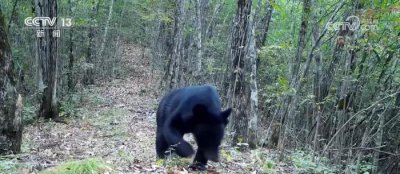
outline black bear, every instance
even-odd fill
[[[204,170],[208,160],[218,162],[218,157],[219,147],[223,138],[225,128],[228,122],[228,118],[232,110],[230,107],[224,111],[221,110],[221,103],[216,88],[208,85],[204,85],[202,86],[192,86],[175,89],[170,92],[163,97],[159,104],[156,116],[157,127],[156,138],[156,153],[159,158],[164,158],[166,155],[166,151],[171,147],[176,154],[182,157],[188,157],[194,154],[193,147],[183,139],[183,135],[187,133],[192,133],[198,146],[198,148],[191,168],[198,170]]]

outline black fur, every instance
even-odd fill
[[[182,157],[188,157],[194,154],[194,151],[191,145],[183,139],[183,135],[187,133],[191,133],[194,135],[198,148],[193,163],[196,164],[206,165],[208,160],[218,161],[218,150],[224,135],[225,128],[228,122],[228,118],[231,112],[231,108],[221,112],[221,103],[215,87],[207,85],[202,86],[195,86],[185,87],[173,90],[164,96],[159,104],[157,115],[156,151],[159,158],[164,158],[166,154],[165,151],[172,146],[175,153]]]

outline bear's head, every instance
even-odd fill
[[[204,157],[212,161],[218,162],[218,156],[219,146],[220,146],[224,136],[226,126],[228,123],[228,118],[230,115],[232,110],[233,109],[229,108],[224,111],[220,111],[212,113],[202,108],[198,107],[194,109],[195,124],[193,126],[193,134],[198,145],[199,153],[203,153]]]

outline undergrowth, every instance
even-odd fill
[[[41,172],[38,174],[99,174],[108,173],[113,171],[113,168],[102,160],[98,159],[86,159],[84,160],[67,162],[59,165],[53,168]]]

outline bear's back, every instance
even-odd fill
[[[210,85],[202,85],[200,86],[191,86],[174,89],[164,96],[161,101],[157,113],[157,119],[158,119],[157,123],[162,123],[167,115],[178,111],[182,117],[189,117],[193,116],[193,108],[197,105],[201,105],[207,108],[207,112],[211,114],[216,115],[221,112],[221,104],[218,93],[215,87]]]

